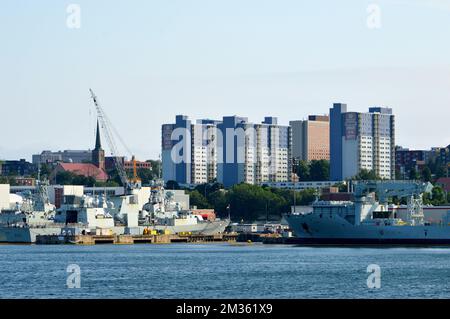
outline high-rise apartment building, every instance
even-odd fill
[[[165,182],[173,180],[183,184],[198,184],[211,182],[217,177],[216,148],[216,134],[218,121],[208,120],[199,120],[194,124],[189,120],[187,116],[178,115],[174,124],[166,124],[162,125],[162,152],[163,178]]]
[[[198,120],[196,124],[191,124],[191,137],[192,141],[191,146],[192,149],[191,153],[192,157],[191,162],[191,183],[196,184],[209,183],[216,179],[217,175],[217,162],[216,145],[217,125],[220,121],[208,120]]]
[[[162,171],[164,182],[171,180],[181,183],[191,184],[191,139],[190,135],[191,129],[191,122],[187,116],[177,114],[175,124],[166,124],[162,125]]]
[[[292,142],[292,131],[290,127],[279,125],[276,117],[266,117],[261,126],[265,129],[264,133],[267,132],[267,142],[263,139],[258,141],[256,149],[268,149],[269,167],[268,176],[264,175],[265,176],[258,175],[259,171],[257,168],[256,182],[259,184],[265,182],[281,182],[290,181],[291,177]]]
[[[324,116],[312,115],[306,120],[291,121],[290,125],[292,129],[292,157],[298,160],[310,161],[313,160],[330,160],[330,155],[329,144],[330,140],[329,136],[330,132],[329,121],[329,116]]]
[[[277,118],[271,117],[266,117],[264,121],[260,124],[249,123],[247,118],[233,116],[223,117],[223,122],[217,126],[222,138],[218,143],[219,156],[218,159],[218,181],[224,184],[226,187],[241,183],[258,184],[264,182],[275,182],[290,181],[291,177],[291,147],[292,143],[291,136],[291,130],[289,126],[278,125]]]
[[[224,117],[222,121],[208,120],[198,120],[194,125],[184,116],[177,116],[175,124],[166,124],[162,126],[162,147],[163,177],[165,181],[173,180],[183,184],[198,184],[210,182],[216,180],[228,187],[243,182],[253,184],[265,182],[278,182],[289,181],[291,177],[291,131],[289,126],[278,125],[276,118],[268,117],[260,124],[249,123],[247,118],[234,116]],[[182,148],[185,156],[181,156]]]
[[[363,169],[373,171],[382,178],[387,179],[395,179],[395,118],[390,108],[385,108],[377,107],[369,108],[369,113],[351,112],[347,112],[347,104],[334,104],[330,111],[330,163],[331,161],[330,174],[332,180],[343,180],[355,176]]]
[[[217,129],[220,136],[217,141],[218,154],[217,173],[217,180],[225,185],[226,187],[244,182],[250,183],[254,183],[255,143],[254,128],[252,124],[248,123],[248,119],[244,117],[230,116],[226,116],[221,123],[217,125]]]

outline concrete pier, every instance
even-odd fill
[[[184,236],[164,234],[160,234],[156,235],[64,235],[66,236],[58,235],[38,235],[36,239],[36,244],[43,245],[73,244],[80,245],[116,244],[159,244],[182,243],[202,243],[225,242],[235,242],[237,238],[237,234],[196,235],[184,235]]]

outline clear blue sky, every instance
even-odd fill
[[[0,4],[0,119],[0,158],[9,159],[20,157],[31,159],[31,154],[44,150],[84,149],[93,147],[95,117],[88,89],[93,88],[115,126],[132,151],[141,159],[156,158],[160,151],[160,128],[162,123],[173,122],[175,114],[185,114],[193,118],[216,118],[235,114],[249,117],[250,121],[259,122],[266,116],[278,116],[284,124],[293,119],[301,119],[312,113],[325,114],[333,102],[346,102],[351,110],[364,111],[371,106],[390,106],[397,117],[397,144],[413,148],[450,145],[450,1],[443,0],[429,1],[298,0],[206,0],[112,1],[2,0]],[[78,3],[81,9],[81,29],[68,29],[66,8],[71,3]],[[379,5],[381,12],[381,29],[367,28],[367,6],[372,3]]]

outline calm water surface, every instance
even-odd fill
[[[203,245],[173,244],[169,245],[126,245],[68,246],[28,246],[0,245],[0,298],[238,298],[450,298],[450,248],[316,248],[289,246],[213,244]],[[368,264],[378,264],[381,268],[381,288],[374,290],[367,289],[367,268]],[[67,266],[75,263],[81,268],[81,289],[67,289]]]

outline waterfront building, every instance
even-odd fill
[[[102,148],[101,144],[100,131],[100,127],[98,121],[97,123],[96,140],[95,147],[92,153],[91,163],[67,163],[59,162],[56,166],[50,176],[50,180],[57,184],[57,177],[58,173],[69,172],[79,176],[90,177],[94,178],[96,181],[105,182],[108,180],[108,176],[105,170],[105,152]]]
[[[57,179],[57,174],[63,172],[68,172],[72,173],[76,175],[87,177],[93,177],[96,181],[105,182],[108,180],[108,176],[106,172],[102,169],[98,167],[91,163],[58,163],[50,176],[50,180],[55,184],[59,183]]]
[[[432,151],[428,150],[412,150],[398,146],[397,146],[395,150],[395,156],[396,160],[395,163],[396,170],[399,175],[395,177],[398,179],[409,179],[410,173],[413,168],[417,172],[421,171],[423,168],[429,161],[432,157]]]
[[[119,161],[124,168],[127,172],[132,172],[134,168],[134,162],[130,160],[125,160],[127,159],[123,156],[114,157],[108,156],[106,157],[105,158],[105,168],[107,171],[116,169],[115,168],[115,161]],[[152,166],[150,162],[142,161],[137,161],[136,159],[135,164],[136,162],[136,167],[138,170],[141,169],[151,170]]]
[[[40,154],[36,154],[32,156],[32,162],[34,165],[45,164],[50,164],[59,162],[74,163],[86,163],[91,162],[92,158],[92,151],[88,150],[68,150],[53,152],[49,150],[45,150]]]
[[[446,165],[450,167],[450,145],[446,146],[448,147],[435,147],[431,149],[431,156],[432,160],[438,161],[438,163],[442,165]]]
[[[36,184],[36,180],[35,178],[27,177],[14,177],[15,185],[22,186],[35,186]]]
[[[1,161],[0,164],[0,171],[1,175],[6,176],[12,175],[17,176],[29,176],[35,174],[37,171],[37,166],[31,163],[30,163],[24,159],[19,159],[21,160],[11,160]]]
[[[330,160],[330,140],[329,136],[330,132],[329,120],[329,116],[323,115],[324,116],[314,115],[310,115],[307,120],[302,120],[292,121],[289,123],[292,129],[292,156],[294,159],[306,161],[317,160]]]
[[[136,167],[139,171],[140,169],[151,170],[152,168],[152,166],[150,162],[142,161],[134,160],[136,161],[129,160],[125,160],[124,163],[124,169],[127,171],[131,171],[134,169],[134,165],[136,165]]]
[[[125,163],[125,157],[123,156],[106,156],[105,159],[105,170],[108,171],[115,170],[115,162],[118,161],[123,167]]]
[[[373,107],[369,109],[369,113],[353,112],[347,111],[347,105],[338,103],[333,105],[330,111],[330,174],[332,180],[342,180],[354,177],[363,169],[373,171],[382,178],[387,179],[395,179],[395,118],[390,108]]]

